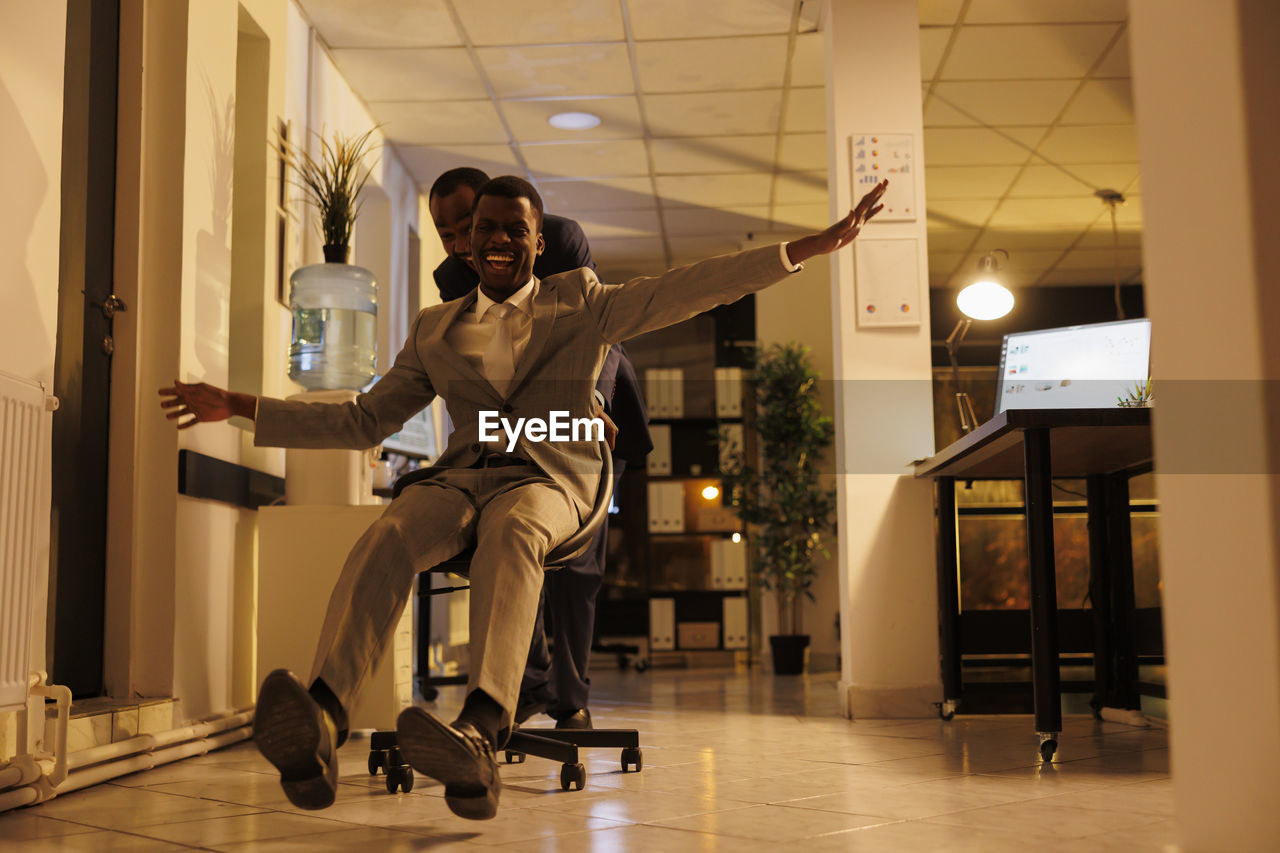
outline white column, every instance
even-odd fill
[[[1280,827],[1280,479],[1275,473],[1280,462],[1280,319],[1280,162],[1273,151],[1280,129],[1274,94],[1280,89],[1280,7],[1270,0],[1185,0],[1173,11],[1163,0],[1130,0],[1132,64],[1143,190],[1146,305],[1153,324],[1154,425],[1157,490],[1161,505],[1160,554],[1171,711],[1171,757],[1182,851],[1274,851]]]
[[[919,325],[893,328],[858,327],[857,314],[866,308],[855,304],[854,251],[845,249],[832,258],[834,376],[837,388],[840,606],[842,633],[841,703],[848,716],[924,716],[934,713],[931,703],[940,700],[931,484],[911,479],[908,463],[933,453],[931,377],[923,171],[922,109],[917,0],[831,0],[826,26],[829,193],[833,221],[857,203],[851,181],[851,137],[855,135],[909,134],[913,140],[914,220],[870,223],[858,243],[899,238],[916,240],[916,264],[904,263],[895,275],[916,285]]]

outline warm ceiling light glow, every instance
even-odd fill
[[[563,112],[552,115],[548,119],[549,124],[559,129],[570,130],[584,130],[594,128],[601,124],[601,117],[585,112]]]
[[[1004,316],[1010,312],[1014,304],[1014,296],[1006,287],[992,280],[977,281],[962,290],[957,296],[957,306],[967,317],[977,320],[993,320]]]
[[[733,543],[737,543],[741,542],[741,534],[737,532],[734,532],[731,538]]]
[[[707,485],[702,491],[702,496],[709,501],[716,499],[720,493],[719,488],[714,485]]]

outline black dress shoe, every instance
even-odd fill
[[[556,723],[555,728],[559,730],[589,730],[593,728],[590,714],[588,710],[584,708],[576,711],[569,715],[560,717]]]
[[[337,781],[337,764],[335,750],[337,737],[333,722],[290,671],[278,668],[265,678],[260,690],[254,716],[254,740],[260,752],[281,774],[281,784],[290,802],[302,809],[322,809],[334,803]]]
[[[401,753],[415,770],[440,782],[445,786],[445,800],[451,811],[460,817],[476,820],[489,819],[495,817],[501,787],[493,744],[471,724],[465,722],[449,725],[419,707],[409,707],[402,712],[397,721],[397,741]]]

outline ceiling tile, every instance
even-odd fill
[[[779,169],[786,171],[810,171],[827,163],[827,138],[825,133],[805,133],[803,134],[784,134],[779,161]]]
[[[820,204],[784,205],[775,205],[773,216],[775,231],[784,232],[793,230],[806,231],[818,231],[827,228],[833,220],[827,203]]]
[[[448,12],[445,0],[398,0],[394,3],[383,0],[299,0],[301,7],[327,45],[331,47],[415,47],[457,45],[462,43]]]
[[[1138,164],[1117,165],[1074,165],[1066,168],[1081,179],[1079,181],[1055,167],[1046,165],[1028,165],[1010,191],[1010,197],[1092,197],[1093,188],[1117,188],[1127,186],[1138,174]]]
[[[1105,269],[1092,270],[1074,269],[1064,270],[1056,269],[1045,274],[1039,283],[1045,286],[1084,286],[1111,285],[1113,281],[1113,270],[1109,267]],[[1122,283],[1126,281],[1133,276],[1141,273],[1141,268],[1121,268],[1120,273],[1120,279]]]
[[[796,38],[792,60],[791,77],[791,86],[825,86],[825,54],[824,35],[820,32],[799,34]]]
[[[708,136],[775,133],[778,128],[782,89],[762,91],[645,95],[645,108],[652,135],[658,137],[685,136]]]
[[[964,0],[919,0],[918,6],[919,22],[920,26],[948,26],[955,23]]]
[[[521,152],[531,171],[537,176],[582,178],[595,177],[615,177],[649,175],[647,154],[642,140],[587,141],[586,142],[529,144],[521,146]]]
[[[1126,0],[1033,0],[971,0],[965,19],[965,24],[1016,23],[1124,22],[1127,18]]]
[[[1013,80],[1007,81],[959,82],[938,82],[933,91],[933,97],[965,113],[984,125],[1049,125],[1055,120],[1078,85],[1078,81],[1036,81]]]
[[[1091,225],[1101,212],[1101,205],[1096,198],[1086,197],[1082,198],[1031,199],[1021,198],[1004,200],[991,218],[990,225],[995,228],[1048,228],[1056,230],[1073,230],[1078,234]]]
[[[1131,76],[1128,31],[1126,27],[1126,32],[1111,49],[1094,72],[1094,78],[1118,78]]]
[[[1033,25],[1013,27],[962,27],[940,75],[942,79],[953,80],[1082,78],[1093,65],[1116,32],[1116,26],[1108,24],[1080,25]]]
[[[604,178],[593,180],[557,180],[541,179],[537,183],[547,209],[574,217],[585,211],[604,210],[643,209],[656,206],[651,180],[647,178]]]
[[[924,130],[924,157],[926,168],[951,165],[963,166],[980,165],[1020,165],[1026,161],[1029,154],[1027,150],[993,131],[985,128],[933,128]]]
[[[657,190],[664,201],[709,208],[734,207],[768,204],[773,175],[768,173],[754,174],[660,176],[656,178]]]
[[[472,43],[478,46],[498,45],[567,44],[625,40],[619,3],[594,0],[539,0],[536,11],[529,9],[514,10],[510,0],[464,0],[453,4]]]
[[[1090,126],[1059,126],[1053,129],[1038,151],[1049,159],[1062,164],[1085,163],[1138,163],[1135,128],[1131,125],[1094,125]]]
[[[935,223],[949,227],[967,228],[980,227],[984,224],[996,205],[996,200],[954,200],[941,199],[927,201],[926,211],[931,231]]]
[[[369,107],[375,118],[384,125],[383,132],[394,142],[413,145],[484,143],[506,143],[508,138],[492,102],[485,100],[469,101],[407,102],[370,102]]]
[[[786,61],[787,36],[783,35],[750,37],[643,42],[636,44],[636,62],[641,89],[645,92],[703,92],[707,91],[776,88],[783,86]]]
[[[699,0],[691,3],[686,0],[633,0],[628,4],[632,33],[637,40],[680,38],[694,33],[702,37],[784,33],[790,31],[793,0]]]
[[[598,43],[571,45],[549,45],[479,48],[476,52],[499,98],[590,96],[632,94],[634,87],[630,63],[625,43]]]
[[[332,51],[335,64],[359,96],[366,101],[420,101],[486,99],[489,95],[465,49],[459,47],[427,49],[338,49]]]
[[[964,251],[944,252],[936,252],[931,249],[928,254],[928,270],[931,282],[938,279],[945,281],[955,272],[966,255]]]
[[[655,171],[659,174],[708,174],[742,172],[759,172],[773,169],[776,135],[760,135],[666,138],[652,140],[651,147]]]
[[[1011,228],[991,227],[984,231],[976,246],[984,253],[997,248],[1002,248],[1011,253],[1035,250],[1050,250],[1063,251],[1079,237],[1081,228]]]
[[[656,208],[649,209],[597,211],[585,212],[576,217],[593,248],[597,240],[623,238],[658,238],[660,234],[660,224]]]
[[[923,114],[923,122],[925,127],[972,127],[979,126],[979,122],[936,97],[926,96]]]
[[[1064,124],[1133,124],[1135,120],[1130,80],[1126,78],[1094,80],[1086,81],[1060,120]]]
[[[953,31],[952,27],[921,27],[920,32],[920,46],[921,76],[923,81],[931,80],[936,74],[945,49]]]
[[[1085,248],[1077,248],[1068,253],[1057,265],[1056,269],[1112,269],[1117,259],[1121,270],[1141,267],[1143,262],[1140,247],[1122,247],[1115,253],[1111,249]]]
[[[772,226],[767,205],[717,208],[677,206],[664,210],[663,217],[668,233],[693,236],[736,234],[761,233],[769,231]]]
[[[827,170],[789,173],[779,175],[775,187],[775,202],[782,205],[811,204],[826,204],[828,197]]]
[[[826,132],[826,110],[825,87],[792,88],[789,94],[785,124],[785,133],[814,132]]]
[[[1113,234],[1109,215],[1098,222],[1082,235],[1076,246],[1077,249],[1110,249],[1113,245]],[[1131,224],[1122,225],[1117,221],[1116,237],[1121,248],[1134,249],[1140,249],[1142,244],[1142,227]]]
[[[491,176],[520,173],[521,169],[509,145],[470,145],[458,147],[396,146],[397,152],[425,193],[438,176],[449,169],[464,166],[477,167]]]
[[[931,253],[935,251],[956,251],[963,252],[969,249],[980,230],[976,228],[931,228],[927,235],[928,248]]]
[[[936,199],[989,199],[1002,197],[1020,170],[1017,166],[931,166],[926,169],[926,196],[930,203]]]
[[[638,102],[634,95],[603,98],[562,99],[525,101],[517,100],[500,101],[502,110],[513,133],[520,142],[573,141],[626,138],[642,138],[643,131]],[[548,122],[549,116],[566,111],[589,112],[602,118],[600,126],[585,130],[564,130],[551,126]]]

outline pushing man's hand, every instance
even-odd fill
[[[817,255],[833,252],[849,244],[859,233],[863,225],[882,209],[883,205],[878,203],[888,187],[888,179],[880,182],[861,199],[853,210],[844,218],[821,232],[798,239],[787,244],[787,256],[794,265]]]
[[[166,418],[177,421],[177,429],[186,429],[198,423],[220,421],[238,415],[253,419],[255,398],[249,395],[235,393],[204,383],[186,384],[175,379],[173,387],[159,389],[158,393],[162,396],[160,406],[167,410]],[[190,415],[188,420],[178,420]]]
[[[602,419],[604,426],[604,436],[610,450],[614,450],[618,433],[618,428],[598,400],[593,400],[593,416]]]

